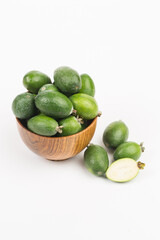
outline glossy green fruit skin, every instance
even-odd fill
[[[124,122],[120,121],[115,121],[108,125],[103,134],[103,141],[105,146],[108,147],[113,148],[117,148],[121,143],[125,142],[128,138],[129,132],[128,128],[125,124]]]
[[[100,176],[104,175],[107,170],[109,163],[107,152],[100,146],[98,145],[90,145],[86,150],[84,154],[84,162],[87,169],[92,173],[98,176]]]
[[[57,134],[60,136],[67,136],[75,134],[82,130],[82,126],[81,125],[78,121],[76,117],[72,116],[70,116],[66,118],[59,121],[59,126],[63,126],[62,131],[62,133]]]
[[[142,151],[141,146],[138,144],[134,142],[125,142],[121,144],[117,147],[117,148],[114,153],[114,160],[116,160],[124,158],[131,158],[135,160],[138,160],[140,158]]]
[[[12,106],[12,110],[15,116],[20,119],[26,119],[30,118],[35,115],[36,115],[37,111],[35,104],[35,95],[30,93],[23,93],[16,96],[16,97],[13,101]]]
[[[56,119],[68,117],[72,112],[73,108],[72,102],[63,94],[59,92],[55,92],[47,91],[46,92],[42,92],[36,96],[35,101],[36,106],[40,111],[46,115],[50,116]]]
[[[46,91],[59,92],[58,88],[53,84],[46,84],[44,85],[39,89],[38,94],[42,92]]]
[[[46,136],[52,136],[56,134],[57,132],[56,127],[57,129],[58,125],[57,121],[50,117],[49,117],[41,114],[36,116],[28,120],[27,125],[28,129],[33,132],[39,135]]]
[[[98,112],[98,106],[96,100],[92,97],[86,94],[80,93],[79,93],[72,95],[70,98],[71,101],[75,110],[76,110],[78,115],[85,119],[90,120],[88,119],[93,119],[97,116]]]
[[[79,93],[84,93],[89,95],[93,97],[94,97],[95,93],[95,86],[93,81],[89,75],[87,74],[83,74],[79,77],[81,77],[82,85],[81,90],[80,88]]]
[[[42,86],[46,84],[51,83],[51,79],[45,74],[38,71],[32,71],[28,72],[24,77],[23,80],[23,84],[25,87],[29,92],[37,94],[39,90]]]
[[[55,86],[57,86],[59,90],[65,94],[72,94],[76,93],[80,90],[81,86],[81,79],[79,75],[74,69],[67,67],[63,66],[65,67],[60,67],[55,70],[54,75],[54,82]]]

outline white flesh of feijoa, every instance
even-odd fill
[[[136,161],[130,158],[125,158],[117,160],[111,164],[106,173],[106,177],[111,180],[117,182],[126,182],[131,180],[136,177],[139,171],[139,169]]]

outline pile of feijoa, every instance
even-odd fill
[[[87,169],[92,173],[98,176],[105,176],[109,179],[116,182],[126,182],[131,180],[136,177],[140,169],[144,168],[145,164],[140,162],[135,162],[140,158],[141,154],[144,150],[142,142],[140,145],[135,142],[127,141],[129,133],[128,128],[124,122],[120,121],[115,121],[107,126],[103,134],[103,142],[106,147],[110,148],[114,151],[113,155],[113,159],[114,159],[113,163],[109,166],[109,161],[107,151],[102,147],[98,145],[90,144],[85,151],[84,156],[84,162]]]
[[[39,135],[46,136],[67,136],[75,134],[81,131],[87,127],[92,119],[99,115],[97,102],[94,97],[95,93],[95,86],[93,81],[88,74],[79,75],[75,70],[69,67],[59,67],[54,71],[53,82],[51,80],[47,75],[38,71],[31,71],[26,74],[23,79],[23,84],[28,91],[17,96],[12,103],[12,109],[15,116],[21,120],[22,120],[29,130]],[[103,134],[103,142],[106,147],[114,150],[113,159],[114,159],[113,163],[109,166],[109,160],[107,152],[104,148],[98,145],[90,144],[85,151],[84,156],[84,162],[87,169],[94,174],[98,176],[104,176],[113,181],[118,182],[126,182],[136,177],[140,169],[144,168],[145,164],[140,162],[135,162],[140,158],[141,154],[144,150],[144,147],[135,142],[127,141],[129,134],[128,128],[124,122],[120,121],[116,121],[108,125]]]
[[[96,101],[94,97],[95,93],[95,86],[93,81],[88,74],[84,74],[80,75],[73,69],[69,67],[58,67],[54,72],[53,80],[53,84],[51,80],[47,75],[41,72],[37,71],[31,71],[26,74],[23,79],[23,84],[28,91],[17,96],[14,100],[12,104],[12,109],[15,116],[21,120],[26,123],[27,128],[31,131],[39,135],[46,136],[66,136],[75,134],[81,131],[88,126],[91,120],[95,118],[98,114],[98,106]]]

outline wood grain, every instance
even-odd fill
[[[18,118],[16,118],[17,122],[18,130],[23,141],[30,150],[43,157],[50,160],[64,160],[72,157],[79,153],[88,145],[92,138],[96,129],[97,117],[96,117],[90,124],[87,128],[80,132],[76,134],[64,137],[47,137],[38,135],[34,133],[33,133],[26,128]]]

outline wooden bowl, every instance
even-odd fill
[[[30,150],[43,157],[50,160],[64,160],[72,157],[79,153],[88,145],[92,138],[96,129],[97,117],[96,118],[92,120],[88,127],[82,131],[73,135],[62,137],[47,137],[38,135],[28,130],[23,122],[17,118],[16,117],[17,122],[18,130],[23,141]]]

